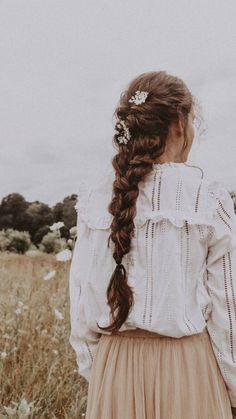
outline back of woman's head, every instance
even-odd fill
[[[111,311],[113,322],[108,326],[99,328],[108,331],[118,330],[126,319],[133,304],[133,291],[129,285],[126,270],[122,262],[122,257],[130,251],[132,238],[134,234],[134,218],[136,214],[136,202],[139,191],[138,185],[153,169],[153,165],[164,152],[166,147],[170,126],[174,122],[178,122],[181,117],[184,122],[184,141],[182,149],[183,153],[188,144],[188,139],[186,134],[188,117],[189,113],[197,102],[183,81],[179,78],[171,75],[164,71],[144,73],[132,80],[125,91],[121,93],[119,104],[114,113],[116,118],[115,133],[113,139],[114,145],[119,148],[117,154],[113,157],[112,164],[115,170],[115,179],[113,183],[113,197],[108,207],[109,212],[114,216],[111,225],[111,232],[108,242],[108,246],[111,239],[114,243],[114,249],[113,256],[117,265],[111,277],[107,290],[107,298]]]

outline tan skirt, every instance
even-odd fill
[[[231,406],[225,383],[222,376],[213,351],[206,327],[203,332],[194,335],[175,338],[161,335],[141,329],[128,330],[110,335],[103,334],[100,339],[92,366],[88,392],[86,419],[232,419]]]

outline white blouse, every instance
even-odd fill
[[[216,358],[227,387],[232,406],[236,406],[236,218],[233,201],[225,186],[219,181],[206,179],[201,168],[188,163],[168,162],[163,164],[153,164],[153,169],[139,185],[139,193],[136,204],[135,231],[130,252],[122,260],[128,274],[128,282],[134,291],[134,305],[126,321],[119,330],[141,328],[168,336],[179,337],[199,333],[207,327]],[[115,176],[113,171],[102,177],[94,186],[82,181],[79,187],[76,207],[77,213],[77,239],[74,247],[69,277],[71,331],[69,341],[76,353],[79,374],[89,380],[92,365],[101,333],[109,334],[112,332],[100,331],[95,322],[104,327],[111,323],[110,309],[106,300],[106,290],[117,263],[112,256],[114,243],[110,240],[110,249],[107,244],[112,216],[107,209],[112,196],[112,186]]]

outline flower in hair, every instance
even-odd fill
[[[145,102],[147,97],[149,93],[150,92],[142,91],[137,90],[135,93],[135,95],[130,98],[129,101],[131,103],[135,103],[137,105],[141,104]]]
[[[123,143],[127,144],[127,143],[131,138],[130,132],[128,127],[126,127],[125,122],[123,120],[119,120],[119,121],[116,125],[116,126],[118,129],[119,130],[115,130],[116,135],[117,134],[121,134],[117,139],[118,143]]]

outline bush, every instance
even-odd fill
[[[39,249],[44,252],[49,253],[58,253],[58,252],[67,248],[67,243],[65,238],[60,238],[60,232],[59,234],[57,230],[52,232],[48,232],[43,238],[40,244],[39,245]]]
[[[42,240],[43,238],[50,230],[48,225],[43,225],[45,226],[40,227],[36,232],[34,235],[33,239],[34,243],[38,245]]]
[[[0,250],[2,251],[6,251],[8,248],[10,244],[10,239],[7,237],[6,232],[5,230],[1,230],[0,233]]]
[[[31,242],[31,238],[29,233],[25,231],[20,231],[9,228],[10,229],[2,230],[1,233],[1,250],[8,250],[17,253],[23,254],[29,249],[32,244]]]

